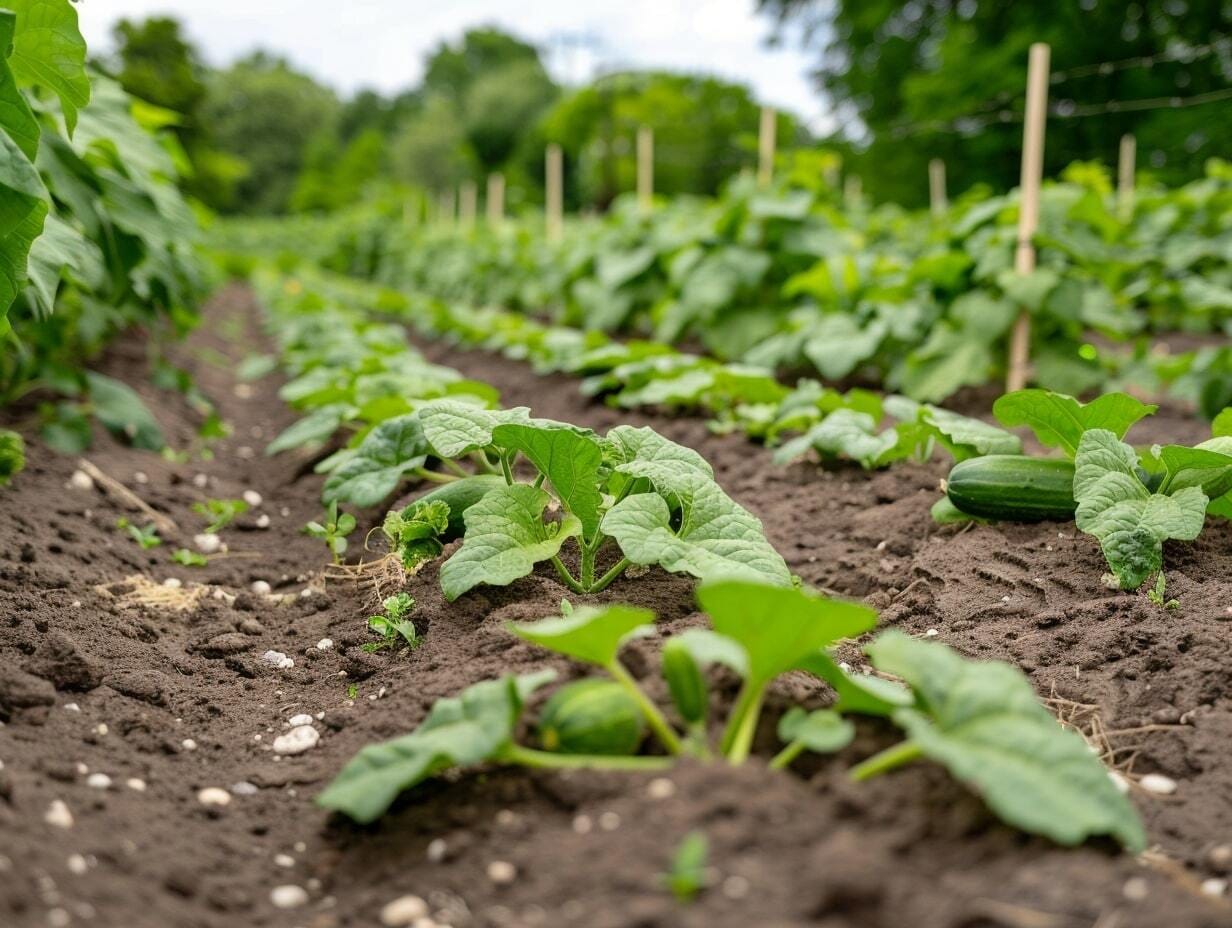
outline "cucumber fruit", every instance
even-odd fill
[[[969,515],[995,520],[1027,522],[1047,520],[1067,521],[1073,518],[1076,506],[1073,496],[1074,465],[1071,461],[1062,459],[1036,458],[1022,455],[989,455],[961,461],[954,466],[947,481],[947,496],[957,509]]]
[[[504,476],[483,474],[466,477],[444,484],[410,501],[409,503],[442,501],[448,504],[450,509],[447,532],[439,537],[446,542],[462,537],[465,531],[464,514],[468,508],[494,489],[506,486]]]
[[[566,754],[630,755],[636,751],[645,734],[645,720],[637,701],[617,682],[600,679],[585,679],[565,686],[552,695],[540,714],[538,726],[540,742],[545,750]]]

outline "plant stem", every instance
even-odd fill
[[[786,768],[804,751],[804,743],[796,741],[789,744],[778,753],[769,763],[769,768],[777,770]]]
[[[597,593],[605,589],[614,581],[631,565],[631,561],[627,558],[623,558],[611,568],[591,586],[590,592]]]
[[[594,574],[595,548],[583,540],[581,547],[580,582],[587,592],[594,592]]]
[[[759,718],[764,691],[764,687],[758,686],[750,689],[750,694],[727,754],[729,762],[735,765],[741,764],[748,759]]]
[[[423,468],[418,468],[413,471],[414,475],[429,482],[438,483],[447,483],[456,481],[460,478],[451,474],[445,474],[428,470]]]
[[[612,677],[623,686],[638,703],[651,728],[668,752],[673,755],[679,755],[683,749],[680,739],[655,704],[648,698],[625,668],[616,659],[604,667]]]
[[[725,756],[729,756],[740,728],[754,698],[754,688],[750,681],[746,680],[738,696],[737,701],[731,712],[720,743],[720,753]]]
[[[500,457],[500,462],[503,474],[505,478],[507,485],[513,485],[514,482],[509,459],[507,456],[502,454]]]
[[[556,571],[561,581],[572,591],[579,594],[585,595],[587,591],[578,581],[574,579],[558,556],[552,556],[551,562]]]
[[[442,465],[449,470],[460,477],[467,477],[471,475],[453,460],[445,458],[447,459],[441,459]]]
[[[542,487],[545,480],[546,474],[540,473],[534,482],[533,486],[537,489]]]
[[[512,744],[502,752],[501,759],[507,762],[533,768],[550,769],[601,769],[643,771],[659,771],[671,768],[675,762],[670,757],[604,755],[562,754],[531,749],[516,744]]]
[[[852,769],[849,774],[854,781],[863,781],[893,769],[914,760],[920,756],[922,752],[919,746],[911,740],[906,740],[883,751],[867,759]]]

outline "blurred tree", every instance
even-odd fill
[[[217,210],[233,206],[235,185],[247,170],[241,161],[212,147],[208,127],[202,121],[201,112],[206,96],[206,70],[195,47],[184,37],[179,20],[157,16],[141,20],[122,19],[114,26],[115,58],[109,65],[124,89],[141,99],[179,114],[179,120],[168,127],[178,138],[190,161],[192,173],[184,178],[183,184],[189,192]]]
[[[288,208],[300,171],[304,165],[308,142],[321,138],[336,138],[340,106],[334,94],[310,77],[294,71],[286,61],[259,51],[211,77],[201,116],[220,146],[243,159],[249,167],[248,175],[237,185],[238,209],[244,212],[282,212]]]
[[[323,133],[310,141],[305,152],[305,166],[298,178],[289,204],[293,211],[331,211],[351,205],[362,199],[366,186],[387,173],[386,138],[378,128],[373,127],[365,130],[343,146],[333,134]]]
[[[447,97],[439,95],[427,100],[420,111],[406,120],[391,142],[391,159],[395,178],[437,192],[457,186],[462,179],[476,175],[474,154],[468,143],[456,105]]]
[[[636,135],[639,125],[654,129],[655,191],[661,194],[714,194],[725,180],[742,168],[755,166],[760,107],[745,86],[714,78],[661,72],[628,72],[608,75],[562,99],[547,115],[543,134],[562,145],[570,167],[567,187],[574,205],[606,206],[616,195],[634,188],[636,173]],[[778,141],[781,148],[804,140],[805,133],[792,116],[779,113]]]
[[[1228,87],[1228,52],[1185,60],[1182,52],[1232,35],[1232,7],[1223,0],[1080,0],[1076,2],[1008,3],[985,0],[758,0],[760,9],[777,20],[780,40],[795,29],[807,45],[819,48],[817,83],[830,96],[845,126],[839,136],[858,143],[853,159],[873,195],[916,205],[926,200],[926,163],[932,156],[945,158],[952,190],[985,181],[1002,190],[1017,182],[1022,132],[1020,116],[1003,123],[995,117],[1001,110],[1022,111],[1028,45],[1038,40],[1050,43],[1054,73],[1100,63],[1177,52],[1179,60],[1101,70],[1051,85],[1051,105],[1063,111],[1071,105],[1154,98],[1185,97]],[[1140,164],[1173,183],[1197,175],[1205,158],[1232,149],[1232,119],[1218,117],[1220,103],[1203,106],[1088,115],[1081,118],[1050,118],[1045,145],[1046,172],[1055,173],[1072,160],[1096,158],[1114,162],[1119,136],[1130,131],[1138,137]],[[936,120],[946,128],[927,126]]]
[[[472,84],[481,77],[510,65],[528,63],[541,65],[539,53],[534,46],[498,29],[488,27],[468,30],[457,44],[442,43],[427,56],[422,86],[425,94],[448,96],[458,105],[463,105]]]

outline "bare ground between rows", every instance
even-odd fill
[[[857,787],[842,772],[894,736],[863,722],[857,742],[836,760],[800,762],[795,775],[687,764],[673,772],[674,794],[652,799],[646,777],[499,771],[463,775],[414,791],[375,827],[357,828],[319,812],[309,800],[362,744],[410,730],[436,698],[483,678],[553,663],[503,632],[503,622],[553,613],[565,592],[547,572],[445,605],[432,566],[409,582],[426,642],[414,653],[362,652],[371,587],[331,582],[323,594],[297,596],[322,565],[324,548],[298,530],[319,512],[319,482],[300,457],[265,459],[259,449],[294,418],[276,397],[277,377],[236,388],[235,363],[262,341],[248,292],[231,287],[210,304],[205,327],[176,352],[235,428],[209,463],[173,464],[99,436],[89,459],[179,523],[185,542],[201,525],[190,504],[256,489],[273,524],[260,531],[253,512],[224,534],[233,552],[198,571],[171,564],[168,544],[145,553],[112,527],[122,510],[101,494],[65,488],[75,463],[32,445],[30,465],[0,501],[0,924],[35,927],[61,909],[74,923],[114,926],[372,925],[382,904],[406,892],[423,896],[454,926],[920,926],[928,928],[1230,925],[1232,914],[1197,891],[1198,881],[1221,876],[1217,847],[1232,842],[1227,606],[1232,605],[1232,533],[1223,525],[1195,544],[1169,547],[1169,591],[1182,605],[1170,612],[1102,587],[1100,553],[1068,524],[936,530],[927,516],[944,465],[905,465],[883,473],[772,466],[766,453],[737,437],[712,437],[700,421],[622,413],[586,401],[566,377],[535,377],[523,364],[440,345],[425,346],[432,359],[499,386],[507,403],[603,429],[619,422],[649,424],[705,453],[728,491],[763,519],[769,536],[804,580],[881,607],[884,621],[952,644],[967,654],[1013,660],[1080,725],[1100,725],[1123,770],[1164,773],[1180,783],[1172,797],[1135,792],[1159,860],[1148,866],[1101,844],[1068,851],[1002,827],[941,770],[924,763]],[[689,581],[656,571],[616,583],[602,598],[651,606],[667,633],[698,623]],[[135,336],[118,345],[101,366],[142,392],[177,447],[189,441],[196,420],[181,400],[146,385],[143,342]],[[693,828],[710,837],[713,884],[689,907],[678,906],[659,884],[673,848]],[[206,596],[184,612],[125,606],[123,579],[133,575],[207,583],[238,595],[233,604]],[[276,761],[269,747],[290,716],[323,713],[321,743],[306,754]],[[198,789],[242,782],[258,788],[213,811],[197,802]],[[1153,437],[1193,440],[1201,429],[1172,410],[1151,426]],[[803,678],[786,681],[773,703],[826,701],[825,689]],[[291,913],[272,908],[268,891],[280,883],[305,887],[310,902]],[[632,670],[653,682],[655,644],[639,642],[627,655]],[[296,597],[278,606],[244,591],[259,578]],[[73,813],[71,829],[52,827],[43,817],[57,798]],[[493,884],[487,866],[498,859],[516,866],[512,884]],[[278,671],[259,658],[269,648],[290,654],[296,666]],[[758,740],[763,755],[773,748],[771,711]],[[82,770],[109,776],[110,789],[92,788]]]

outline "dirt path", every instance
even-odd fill
[[[431,567],[411,582],[425,644],[409,654],[363,653],[372,590],[339,583],[301,597],[325,550],[298,530],[319,512],[319,482],[302,458],[266,459],[260,449],[293,418],[276,397],[277,377],[236,387],[233,367],[260,342],[247,292],[231,288],[216,300],[180,357],[235,429],[210,462],[177,465],[99,437],[89,459],[178,522],[186,541],[202,524],[191,503],[255,490],[264,502],[224,535],[234,554],[195,571],[169,562],[171,543],[144,553],[113,526],[123,511],[95,491],[67,489],[74,462],[32,448],[31,465],[0,503],[0,924],[126,926],[373,926],[383,905],[408,892],[428,900],[438,923],[455,926],[774,926],[1086,928],[1231,925],[1232,913],[1198,893],[1196,884],[1232,866],[1231,774],[1232,718],[1225,642],[1232,627],[1232,534],[1225,525],[1194,545],[1169,548],[1169,590],[1183,605],[1174,613],[1102,587],[1099,551],[1069,525],[936,530],[926,514],[944,467],[906,465],[884,473],[777,466],[742,438],[710,436],[701,422],[623,414],[586,402],[567,378],[536,378],[517,362],[429,345],[431,358],[499,386],[507,403],[594,427],[647,423],[703,452],[730,493],[764,520],[768,535],[806,582],[869,600],[888,622],[947,641],[969,654],[1013,659],[1087,727],[1097,713],[1118,761],[1179,781],[1170,797],[1134,791],[1153,843],[1188,874],[1180,879],[1095,845],[1068,851],[1005,829],[944,772],[925,763],[857,787],[842,772],[893,736],[870,724],[837,760],[801,762],[795,777],[763,769],[683,766],[652,788],[647,777],[507,771],[461,776],[419,790],[379,824],[364,830],[327,818],[309,800],[363,743],[409,731],[435,699],[485,677],[551,662],[503,632],[503,621],[553,613],[564,591],[547,572],[444,605]],[[656,572],[616,583],[603,598],[653,606],[669,631],[697,622],[688,580]],[[694,828],[707,833],[715,879],[694,905],[682,909],[659,885],[672,850]],[[135,339],[111,354],[104,369],[140,388],[177,447],[189,440],[193,422],[181,400],[142,386],[144,349]],[[137,574],[213,585],[184,612],[125,606],[123,578]],[[270,749],[293,715],[311,714],[321,742],[303,755],[280,757]],[[308,901],[292,911],[274,908],[270,890],[280,885],[302,888]],[[652,668],[653,646],[631,647],[628,664],[639,676]],[[278,606],[248,591],[258,579],[294,597]],[[800,678],[773,701],[821,697],[821,691]],[[489,879],[492,862],[513,864],[512,883]],[[267,650],[283,651],[295,664],[280,670],[261,658]],[[227,805],[204,805],[200,790],[228,789]],[[774,743],[770,711],[758,740],[764,754]]]

